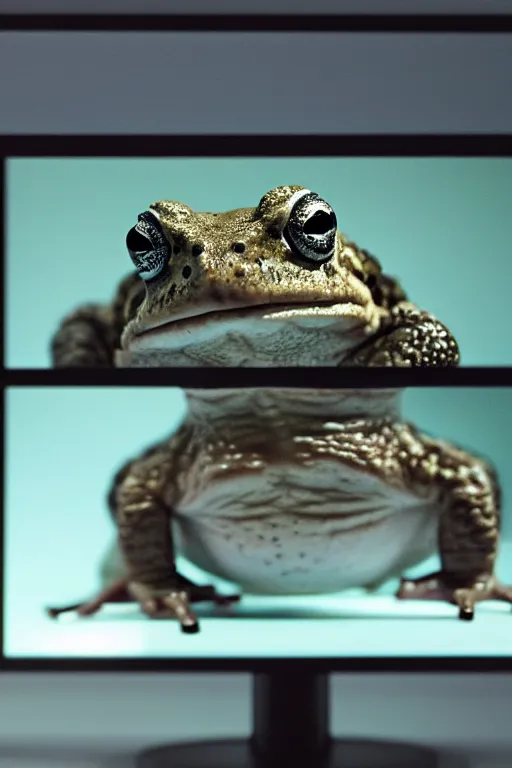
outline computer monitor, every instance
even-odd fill
[[[474,621],[460,621],[459,608],[444,600],[396,600],[399,572],[381,581],[366,570],[347,591],[331,590],[326,558],[337,535],[330,529],[309,573],[325,573],[313,589],[300,579],[307,556],[280,515],[259,529],[261,512],[244,515],[242,534],[252,540],[271,579],[252,577],[240,603],[193,605],[202,631],[181,633],[178,622],[150,621],[120,590],[93,616],[78,619],[74,610],[54,620],[44,610],[94,596],[103,562],[104,587],[119,577],[119,560],[105,556],[116,534],[105,499],[113,473],[126,461],[179,427],[187,408],[200,422],[212,423],[222,412],[221,427],[236,430],[250,411],[249,443],[260,428],[265,448],[251,446],[282,465],[280,446],[293,444],[307,464],[312,458],[296,447],[304,437],[325,455],[351,462],[338,443],[348,421],[358,441],[357,419],[366,420],[370,395],[374,444],[386,446],[387,420],[401,424],[399,390],[406,388],[402,416],[428,433],[416,443],[400,426],[389,458],[403,461],[398,489],[396,474],[384,483],[378,472],[367,480],[380,507],[402,505],[415,450],[440,437],[492,461],[508,498],[507,438],[512,410],[508,329],[507,209],[512,194],[509,138],[411,137],[402,141],[387,137],[174,138],[171,157],[168,138],[149,142],[131,137],[45,138],[6,141],[4,199],[6,203],[6,450],[3,664],[6,669],[243,670],[255,673],[255,732],[250,759],[272,762],[286,744],[294,761],[298,750],[314,760],[370,760],[367,746],[345,744],[328,752],[327,675],[332,671],[511,670],[512,649],[505,624],[512,619],[507,601],[478,604]],[[176,199],[195,210],[218,212],[257,205],[267,191],[292,182],[316,193],[334,209],[339,228],[378,257],[387,274],[397,275],[413,301],[439,318],[453,332],[461,351],[462,368],[417,369],[329,367],[324,354],[318,367],[304,367],[301,359],[283,367],[160,367],[156,370],[51,368],[50,341],[65,314],[88,302],[110,302],[117,282],[131,268],[124,238],[153,201]],[[179,574],[199,584],[211,584],[228,597],[238,591],[237,579],[218,579],[223,566],[207,562],[196,543],[178,563]],[[329,507],[330,469],[308,489],[289,470],[266,489],[273,504],[286,504],[286,494],[310,495],[311,508]],[[209,745],[175,751],[175,765],[247,765],[247,745]],[[413,551],[423,540],[435,545],[437,527],[409,530],[405,516],[395,530],[413,552],[410,578],[436,571],[440,564]],[[504,506],[497,574],[504,585],[510,583],[512,529]],[[235,544],[238,573],[250,571],[250,552],[221,524],[218,539]],[[296,425],[310,408],[327,432],[325,444]],[[292,547],[297,584],[283,590],[285,541]],[[231,462],[243,461],[234,442],[216,471],[236,472]],[[413,754],[406,745],[387,758],[389,765],[411,765]],[[449,494],[454,471],[465,463],[454,454],[444,469]],[[422,507],[430,482],[423,476],[422,489],[414,485],[413,507]],[[208,501],[212,509],[232,502],[219,485]],[[345,477],[356,514],[361,491]],[[475,483],[491,482],[492,473],[479,464]],[[344,551],[357,572],[357,540]],[[163,765],[164,754],[146,756],[144,765]],[[265,484],[245,488],[249,505]],[[322,535],[315,523],[305,540],[321,542]],[[190,510],[200,481],[201,473],[190,483]],[[365,450],[354,459],[367,479]],[[468,518],[456,536],[472,538]],[[187,463],[189,444],[179,447],[178,460]],[[244,470],[232,486],[243,496]],[[371,553],[381,554],[386,540],[370,545]],[[421,758],[425,767],[436,764],[426,749]],[[461,470],[468,491],[472,470]],[[481,285],[492,274],[492,292]]]

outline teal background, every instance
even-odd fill
[[[12,388],[7,391],[6,415],[5,592],[5,616],[7,630],[20,622],[41,621],[43,606],[76,600],[91,594],[98,584],[98,564],[113,536],[114,529],[107,510],[105,496],[114,471],[126,460],[148,445],[172,431],[184,413],[184,394],[178,389],[48,388]],[[404,416],[433,434],[459,443],[492,458],[501,477],[505,501],[502,539],[505,546],[498,563],[498,574],[505,580],[512,581],[512,519],[509,503],[512,492],[509,439],[512,432],[512,388],[482,389],[412,389],[405,393]],[[262,632],[261,655],[270,657],[276,650],[265,644],[264,620],[252,619],[247,623],[247,633]],[[315,656],[315,632],[311,636],[311,655]],[[418,622],[411,622],[409,632],[420,631]],[[294,625],[293,631],[300,631],[300,618]],[[229,646],[219,648],[219,653],[229,653]],[[196,576],[195,569],[190,567],[186,574]],[[485,653],[485,631],[481,637]],[[141,618],[136,627],[146,626]],[[199,574],[203,581],[209,581],[207,576]]]
[[[7,164],[7,266],[6,361],[9,367],[45,367],[49,365],[48,343],[61,318],[82,302],[109,300],[119,279],[132,268],[124,243],[127,230],[135,223],[137,214],[157,199],[178,199],[199,210],[221,210],[256,205],[264,193],[278,184],[297,183],[315,190],[335,207],[340,228],[361,246],[375,253],[388,273],[398,275],[412,299],[447,323],[459,341],[464,365],[512,364],[512,336],[510,332],[510,286],[512,282],[512,259],[509,228],[512,211],[512,159],[484,158],[360,158],[72,159],[12,159]]]

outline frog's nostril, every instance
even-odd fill
[[[245,250],[245,244],[241,242],[234,242],[231,247],[233,251],[240,254],[244,252]]]
[[[204,249],[204,245],[199,243],[192,245],[192,255],[195,257],[199,256],[203,253]]]

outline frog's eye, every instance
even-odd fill
[[[304,259],[312,262],[321,263],[330,259],[333,255],[335,250],[337,221],[333,209],[315,193],[305,190],[298,193],[296,199],[292,198],[292,206],[287,225],[283,233],[286,241],[293,251]]]
[[[146,211],[138,216],[138,223],[129,230],[126,239],[126,244],[131,258],[141,278],[146,281],[150,280],[155,277],[161,272],[168,260],[169,254],[169,245],[163,234],[158,218],[152,212]]]

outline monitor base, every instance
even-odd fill
[[[329,686],[328,674],[310,670],[298,661],[296,665],[287,664],[265,673],[254,673],[252,704],[253,718],[252,737],[248,739],[218,740],[182,743],[154,748],[140,754],[136,760],[136,768],[284,768],[288,766],[295,768],[444,768],[468,768],[466,763],[451,759],[447,761],[435,750],[407,744],[367,739],[335,739],[330,736],[329,719]],[[367,726],[371,734],[371,722]]]
[[[286,752],[275,756],[257,756],[253,754],[250,740],[234,740],[210,741],[170,745],[148,750],[137,757],[136,764],[137,768],[279,768],[287,765],[299,768],[441,768],[441,757],[435,750],[409,745],[367,740],[333,740],[328,754],[323,757],[313,756],[309,759],[303,755],[294,755]],[[459,768],[466,768],[462,763]]]

